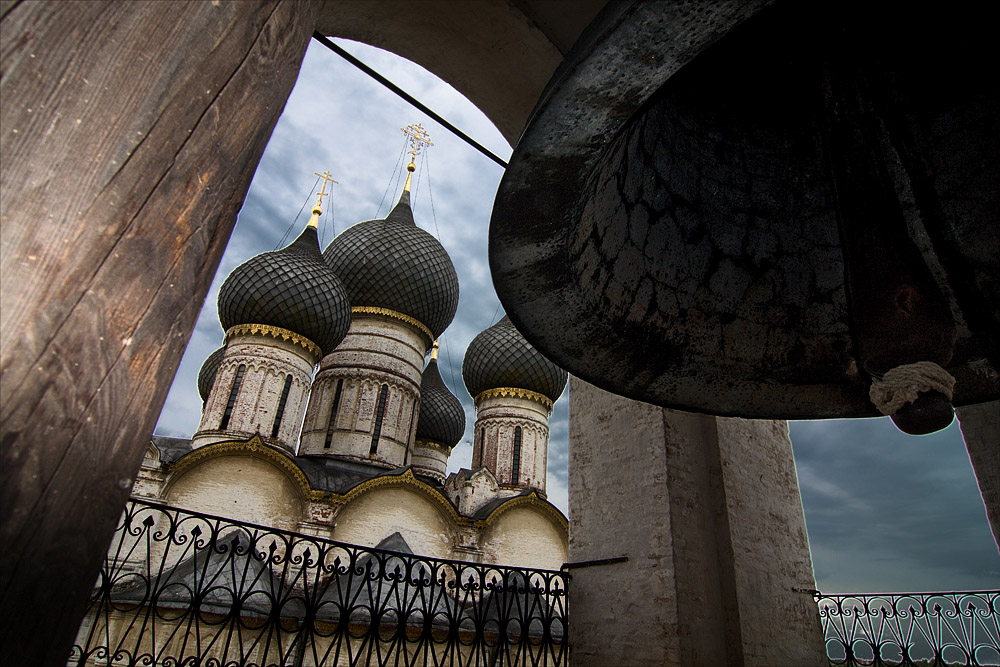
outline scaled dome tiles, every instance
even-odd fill
[[[458,305],[459,287],[456,271],[449,256],[438,240],[415,224],[410,206],[409,192],[404,191],[398,203],[386,217],[359,223],[347,229],[332,241],[323,254],[324,259],[343,282],[353,307],[364,306],[386,308],[413,317],[430,329],[435,337],[440,336],[453,319]]]
[[[417,440],[426,440],[453,448],[462,438],[465,428],[465,412],[458,398],[451,393],[441,377],[436,359],[431,359],[423,374],[420,391],[421,403],[416,433]]]
[[[331,352],[346,335],[350,324],[350,306],[346,292],[337,276],[324,261],[320,253],[316,230],[308,226],[295,241],[281,250],[261,254],[240,265],[227,278],[220,291],[218,305],[221,323],[225,330],[239,324],[265,324],[289,330],[307,338],[321,348],[323,355]]]
[[[542,355],[527,342],[506,315],[498,323],[480,333],[469,345],[463,364],[463,377],[468,390],[474,398],[486,390],[506,387],[526,389],[544,395],[554,402],[559,398],[567,382],[567,373]]]
[[[208,356],[200,370],[198,375],[197,382],[199,394],[203,401],[207,401],[210,392],[214,383],[216,375],[222,361],[226,347],[220,347]]]

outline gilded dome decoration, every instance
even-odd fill
[[[426,231],[416,226],[410,205],[410,193],[404,190],[397,204],[385,218],[362,222],[350,227],[333,240],[323,253],[323,258],[343,282],[352,306],[385,308],[413,317],[432,331],[435,337],[439,336],[451,322],[457,309],[459,292],[457,275],[452,261],[439,241]]]
[[[311,223],[294,242],[280,250],[261,254],[240,265],[227,278],[220,291],[218,302],[220,320],[224,329],[243,324],[264,324],[286,329],[305,337],[319,346],[324,354],[331,352],[347,334],[351,319],[349,298],[338,277],[323,260],[319,247],[316,229]]]
[[[416,440],[426,440],[453,448],[461,439],[465,431],[466,415],[460,401],[448,388],[441,377],[436,357],[432,357],[423,373],[420,392],[421,404],[416,433]]]
[[[203,401],[206,401],[212,388],[214,381],[225,351],[224,346],[216,350],[206,358],[199,372],[197,381],[199,394]]]
[[[468,347],[463,364],[463,377],[467,388],[472,396],[476,397],[486,391],[499,388],[520,388],[543,395],[554,402],[558,399],[566,385],[568,377],[566,372],[547,359],[526,341],[506,315],[499,322],[479,334]]]

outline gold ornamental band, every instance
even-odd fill
[[[351,308],[352,313],[380,315],[389,318],[396,319],[415,327],[425,334],[430,342],[433,343],[435,337],[429,328],[418,320],[408,315],[387,308],[367,306],[356,306]]]
[[[477,408],[481,401],[491,398],[502,397],[513,397],[536,401],[544,406],[550,411],[553,407],[553,401],[543,394],[525,389],[508,387],[501,387],[483,391],[475,397],[474,402]]]
[[[441,451],[446,454],[449,454],[453,448],[444,444],[438,443],[428,439],[418,438],[415,442],[416,446],[424,447]]]
[[[242,335],[263,335],[289,341],[305,349],[319,359],[323,357],[322,350],[313,342],[307,338],[286,329],[270,325],[256,324],[240,324],[232,327],[226,331],[226,339],[227,343],[233,336]]]

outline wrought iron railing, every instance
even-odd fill
[[[951,665],[981,666],[1000,665],[1000,590],[984,591],[866,595],[816,595],[831,665],[860,665],[920,667]]]
[[[70,665],[250,666],[390,665],[511,666],[521,665],[563,667],[568,663],[565,573],[427,558],[405,553],[366,548],[134,500],[124,510],[70,658]]]

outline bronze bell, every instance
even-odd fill
[[[987,4],[939,5],[845,2],[639,2],[613,3],[587,28],[549,84],[515,150],[497,196],[490,231],[490,260],[496,289],[510,317],[529,341],[569,372],[615,393],[660,405],[719,415],[796,419],[879,416],[875,394],[909,395],[881,406],[906,433],[929,433],[951,423],[953,407],[1000,398],[1000,121],[991,25]]]

